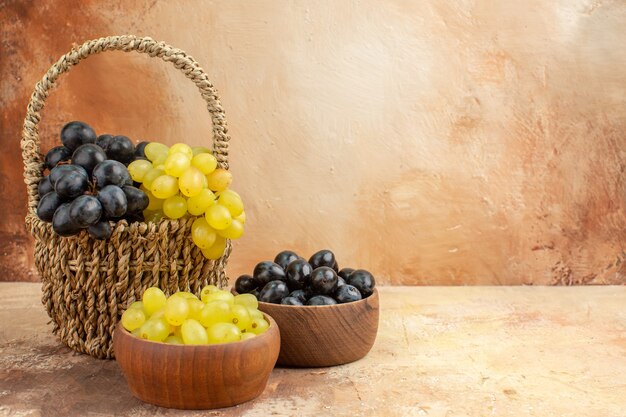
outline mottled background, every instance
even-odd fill
[[[237,242],[227,273],[233,277],[286,247],[308,254],[323,247],[333,248],[342,264],[370,268],[384,284],[531,284],[626,283],[626,104],[626,5],[622,0],[441,1],[379,0],[361,1],[56,1],[0,0],[2,52],[0,56],[0,143],[0,280],[35,280],[31,241],[23,226],[26,204],[19,147],[20,131],[28,99],[37,80],[74,43],[101,36],[127,33],[152,37],[186,50],[201,63],[220,91],[230,126],[233,186],[245,199],[249,221],[246,236]],[[93,57],[72,70],[48,99],[41,126],[44,150],[52,147],[65,120],[87,120],[101,133],[120,133],[135,138],[200,145],[210,140],[210,121],[195,86],[162,61],[116,52]]]

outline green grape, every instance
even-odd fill
[[[234,295],[228,291],[221,290],[214,292],[202,297],[202,301],[206,304],[216,301],[225,301],[230,305],[234,305]]]
[[[208,342],[214,344],[229,343],[239,341],[241,336],[241,333],[237,326],[231,323],[216,323],[207,328]]]
[[[194,196],[187,199],[187,209],[189,213],[194,216],[200,216],[204,214],[207,208],[215,203],[215,197],[214,193],[206,188],[203,188],[200,193]],[[180,179],[179,181],[179,187],[180,185]]]
[[[226,246],[226,239],[220,236],[217,236],[214,245],[207,249],[201,249],[203,256],[208,259],[215,260],[219,259],[224,253]]]
[[[144,176],[143,175],[143,180],[142,182],[146,189],[149,190],[154,180],[159,177],[165,174],[165,170],[157,168],[152,168],[150,171],[146,172]]]
[[[140,338],[149,340],[162,342],[168,337],[170,332],[170,328],[168,324],[164,318],[151,318],[144,323],[140,328],[139,334]]]
[[[150,191],[149,189],[145,188],[146,187],[142,184],[140,188],[147,196],[149,200],[149,203],[145,210],[150,211],[155,211],[162,210],[162,208],[164,200],[156,198]]]
[[[160,210],[152,211],[148,210],[144,210],[143,214],[146,223],[156,223],[160,222],[163,217],[163,212]]]
[[[129,309],[137,308],[138,309],[144,310],[143,302],[141,301],[136,301],[132,303],[131,304],[128,308]]]
[[[234,304],[244,306],[248,308],[257,309],[258,307],[258,301],[256,297],[252,294],[239,294],[234,297]]]
[[[173,335],[171,335],[167,337],[164,342],[168,344],[173,344],[180,345],[184,344],[183,339],[179,336]]]
[[[168,154],[160,154],[152,163],[153,167],[159,169],[165,169],[165,161],[167,160]]]
[[[195,167],[199,170],[205,175],[212,173],[217,167],[217,160],[212,154],[208,153],[201,153],[193,157],[191,161],[191,165]]]
[[[201,323],[193,319],[188,319],[184,321],[181,327],[181,332],[184,343],[188,345],[207,344],[208,342],[208,337],[207,332]]]
[[[159,155],[168,155],[169,148],[165,145],[157,142],[151,142],[144,147],[144,152],[146,156],[150,161],[154,161]]]
[[[221,205],[227,208],[231,214],[233,218],[238,216],[243,212],[244,208],[242,200],[240,196],[235,192],[231,190],[227,189],[219,193],[218,201],[217,202]]]
[[[184,143],[176,143],[170,147],[168,154],[171,155],[175,153],[180,153],[186,155],[190,160],[193,156],[193,152],[192,148],[188,145]]]
[[[148,316],[152,316],[155,312],[165,306],[167,298],[161,289],[157,287],[151,287],[146,289],[144,293],[142,298],[144,309]]]
[[[238,239],[244,234],[244,227],[242,223],[236,220],[232,220],[231,225],[227,228],[223,230],[217,231],[222,237],[233,240]]]
[[[190,310],[188,317],[194,319],[198,321],[201,310],[204,308],[205,304],[200,300],[196,298],[192,299],[190,298],[186,300],[189,306],[189,312]]]
[[[191,229],[193,242],[201,249],[207,249],[211,247],[215,242],[217,237],[215,230],[210,227],[207,222],[205,218],[202,217],[195,220],[193,224]]]
[[[218,204],[210,206],[205,213],[205,217],[207,221],[210,226],[217,230],[223,230],[227,228],[231,225],[232,221],[232,217],[230,213],[227,208]]]
[[[166,199],[173,196],[177,194],[179,190],[178,185],[178,181],[175,177],[168,175],[163,175],[153,180],[150,190],[155,197],[162,199]]]
[[[197,320],[205,327],[208,327],[216,323],[225,322],[231,322],[232,316],[229,303],[225,301],[218,300],[204,305],[204,306],[197,316]]]
[[[189,305],[186,299],[182,297],[178,296],[173,296],[168,299],[166,303],[164,316],[168,323],[175,326],[180,326],[187,318],[190,312]]]
[[[145,174],[153,168],[152,164],[146,160],[135,160],[128,165],[128,171],[133,181],[139,182],[143,182],[143,178]]]
[[[133,335],[134,336],[139,338],[141,337],[140,334],[140,329],[142,328],[138,328],[136,329],[131,332]]]
[[[232,182],[232,174],[228,171],[222,168],[218,168],[214,170],[214,171],[207,175],[208,187],[210,189],[213,191],[222,191],[228,188]]]
[[[252,319],[264,319],[263,313],[256,308],[248,308],[249,313]],[[258,300],[257,303],[258,305]]]
[[[121,322],[124,328],[129,331],[132,331],[140,327],[146,320],[146,318],[143,309],[139,308],[129,308],[123,313],[121,318]]]
[[[257,336],[253,333],[247,332],[243,332],[241,335],[241,341],[242,341],[256,337]]]
[[[165,161],[164,165],[166,174],[170,175],[174,177],[179,177],[189,168],[191,163],[190,158],[186,155],[182,153],[174,153],[169,155]]]
[[[165,309],[165,305],[163,305],[163,306],[153,313],[149,318],[151,319],[162,318],[164,317]]]
[[[188,167],[182,174],[179,179],[179,187],[181,191],[184,195],[188,197],[192,197],[198,195],[204,188],[204,176],[198,169],[193,167]]]
[[[194,294],[190,292],[186,291],[178,291],[171,295],[172,296],[178,296],[182,297],[186,299],[194,299],[198,300],[198,297]]]
[[[231,322],[238,327],[240,331],[243,331],[251,325],[252,319],[246,307],[238,304],[231,305],[231,312],[233,316]]]
[[[209,284],[202,288],[200,298],[202,301],[206,303],[205,298],[210,294],[221,291],[218,287],[212,284]]]
[[[258,335],[266,331],[269,327],[269,323],[263,318],[253,318],[249,326],[246,330],[246,332],[250,332]]]
[[[168,217],[172,219],[178,219],[182,217],[186,214],[187,210],[187,203],[186,199],[180,196],[176,195],[164,200],[162,209],[164,214]]]
[[[195,146],[197,147],[192,147],[192,152],[193,156],[204,153],[211,153],[210,149],[200,146]]]

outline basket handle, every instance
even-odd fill
[[[22,133],[21,146],[24,165],[24,176],[28,191],[28,201],[29,211],[34,213],[36,209],[38,198],[37,186],[43,174],[43,163],[40,151],[40,143],[38,125],[41,119],[40,112],[43,108],[50,90],[54,88],[57,80],[62,73],[68,72],[70,68],[89,56],[112,50],[120,50],[126,52],[135,51],[147,54],[151,57],[158,57],[165,61],[170,62],[198,87],[210,113],[213,127],[213,151],[220,167],[228,169],[228,143],[230,139],[224,112],[221,105],[218,94],[205,72],[194,59],[183,51],[173,47],[163,42],[158,42],[148,37],[137,37],[128,35],[107,37],[88,41],[79,46],[73,47],[71,51],[64,55],[53,65],[36,85],[28,105]]]

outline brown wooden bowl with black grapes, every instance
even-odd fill
[[[305,367],[318,367],[340,365],[361,359],[370,351],[376,339],[379,317],[379,299],[374,276],[366,270],[347,268],[339,269],[335,256],[331,250],[320,250],[311,256],[308,261],[292,251],[282,251],[271,261],[259,262],[251,275],[242,275],[235,282],[233,292],[254,294],[258,299],[260,310],[274,318],[278,325],[281,337],[281,346],[277,364],[282,366]]]

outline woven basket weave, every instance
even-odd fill
[[[89,41],[74,48],[57,61],[37,84],[29,102],[23,130],[21,144],[28,195],[28,210],[26,224],[35,240],[34,259],[43,283],[42,301],[53,323],[53,330],[68,347],[98,358],[113,358],[112,333],[122,312],[134,301],[140,298],[146,288],[156,285],[169,294],[179,290],[187,290],[198,294],[203,286],[210,283],[223,287],[227,282],[224,270],[232,246],[228,241],[224,256],[216,261],[207,260],[191,240],[191,226],[194,219],[163,220],[158,223],[128,223],[123,220],[116,223],[111,236],[107,241],[94,240],[84,231],[74,237],[60,237],[53,232],[51,224],[42,221],[35,215],[39,198],[37,187],[43,175],[43,160],[39,146],[38,124],[45,101],[60,75],[89,56],[112,50],[141,52],[171,63],[197,86],[210,112],[213,128],[213,152],[221,168],[228,169],[228,132],[225,117],[217,92],[203,70],[194,59],[181,50],[151,39],[131,36],[113,36]]]

